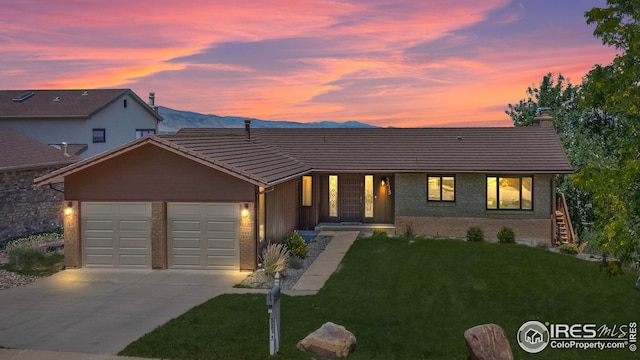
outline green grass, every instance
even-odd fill
[[[327,321],[343,325],[357,337],[357,348],[349,359],[467,359],[468,354],[463,336],[465,330],[479,324],[496,323],[505,330],[516,359],[612,359],[637,358],[638,353],[632,353],[628,350],[583,350],[579,351],[548,349],[534,356],[521,350],[515,339],[518,328],[528,320],[556,323],[622,324],[640,320],[640,292],[635,289],[637,273],[630,272],[611,278],[599,272],[597,263],[592,263],[542,249],[513,245],[447,240],[405,239],[368,238],[356,240],[337,271],[317,295],[302,297],[284,296],[282,300],[282,342],[279,359],[310,359],[318,357],[297,350],[295,346],[298,341]],[[268,359],[268,316],[264,294],[241,295],[223,295],[203,303],[134,342],[122,351],[120,355],[178,359]]]

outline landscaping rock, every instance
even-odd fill
[[[318,329],[310,334],[302,340],[298,342],[297,347],[300,351],[312,352],[323,357],[334,358],[346,357],[349,353],[355,349],[356,343],[356,339],[354,335],[343,326],[338,325],[331,322],[327,322]]]
[[[464,336],[470,355],[470,359],[475,360],[513,360],[513,355],[507,338],[503,329],[499,326],[495,324],[486,324],[473,327],[465,331]]]

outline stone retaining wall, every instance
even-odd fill
[[[47,168],[31,169],[0,172],[0,241],[12,238],[51,230],[63,225],[64,194],[51,189],[47,186],[37,187],[33,184],[34,179],[60,167],[49,167]],[[55,184],[56,188],[62,189],[62,184]]]

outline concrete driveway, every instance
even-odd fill
[[[101,354],[116,354],[133,341],[174,317],[211,298],[224,293],[254,292],[246,289],[233,289],[232,285],[239,283],[248,273],[226,271],[186,270],[132,270],[110,269],[78,269],[66,270],[49,277],[21,287],[0,291],[0,346],[9,348],[62,351]]]

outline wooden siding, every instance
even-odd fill
[[[296,229],[298,225],[299,187],[300,180],[293,180],[274,186],[273,191],[266,192],[266,240],[271,241],[279,241],[288,233]]]
[[[65,177],[65,200],[100,201],[183,201],[206,202],[253,202],[255,198],[255,187],[249,183],[192,161],[187,160],[181,156],[152,145],[146,145],[121,155],[94,165],[86,169]]]

